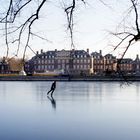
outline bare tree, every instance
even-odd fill
[[[18,56],[22,40],[22,36],[25,36],[26,40],[24,40],[25,43],[23,55],[23,61],[25,58],[25,56],[27,48],[28,48],[35,53],[31,47],[30,46],[30,40],[31,36],[34,36],[48,41],[47,39],[37,34],[36,34],[32,31],[32,27],[35,22],[39,19],[40,12],[43,6],[45,6],[45,4],[50,2],[51,1],[43,0],[6,0],[5,3],[7,3],[6,8],[1,10],[3,10],[4,11],[0,11],[0,23],[5,25],[4,26],[2,29],[0,29],[4,31],[5,41],[7,49],[7,52],[6,57],[8,57],[9,51],[10,43],[14,44],[14,42],[17,46],[17,51],[15,55],[16,56]],[[75,10],[78,0],[71,0],[71,2],[65,7],[64,12],[66,13],[68,25],[68,29],[70,33],[71,43],[72,46],[74,46],[73,37],[73,14]],[[16,36],[11,42],[10,37],[15,35]],[[32,11],[30,11],[30,7],[34,6],[34,10]],[[27,16],[27,8],[30,12]],[[84,3],[85,3],[84,0],[79,0]],[[65,1],[62,2],[65,4]]]
[[[0,10],[0,23],[4,25],[1,31],[4,31],[5,41],[6,46],[7,48],[7,52],[6,57],[8,57],[9,51],[10,43],[17,45],[17,51],[15,55],[15,56],[19,56],[18,55],[23,37],[23,36],[27,39],[25,40],[24,38],[24,47],[23,58],[24,60],[25,56],[27,49],[28,48],[35,53],[33,49],[31,48],[30,44],[30,40],[31,36],[40,37],[38,38],[48,40],[38,34],[35,34],[32,29],[33,25],[39,19],[40,13],[43,7],[51,1],[43,0],[5,0],[6,6]],[[132,30],[127,31],[127,28],[123,27],[125,28],[123,32],[117,32],[112,34],[116,36],[116,37],[120,39],[120,41],[116,46],[115,44],[114,51],[122,45],[125,45],[122,43],[126,42],[126,48],[122,55],[122,59],[130,46],[131,45],[139,40],[140,40],[139,18],[138,5],[139,7],[139,0],[130,0],[131,2],[131,6],[128,11],[128,13],[130,13],[134,11],[135,17],[135,27],[132,28]],[[73,34],[74,28],[74,17],[75,11],[79,4],[81,3],[86,4],[88,0],[62,0],[64,7],[63,6],[65,15],[66,13],[67,24],[67,28],[70,34],[71,43],[71,47],[73,48],[75,47],[74,42]],[[106,6],[108,6],[107,3],[106,4],[104,0],[97,0],[99,1]],[[10,40],[10,36],[14,36],[14,39]],[[30,11],[27,16],[27,9]],[[30,7],[33,7],[33,10],[30,10]]]
[[[28,6],[34,5],[35,0],[9,0],[9,2],[7,6],[6,12],[2,13],[0,19],[0,23],[2,23],[6,26],[4,26],[5,36],[5,41],[7,48],[7,52],[6,57],[8,57],[9,49],[9,44],[12,43],[18,42],[17,48],[17,52],[16,54],[17,56],[20,48],[22,35],[26,29],[27,32],[26,37],[26,41],[23,54],[23,60],[25,57],[25,55],[27,47],[29,47],[30,49],[29,43],[31,35],[34,35],[34,33],[32,33],[32,29],[31,29],[33,24],[39,17],[39,13],[44,4],[45,4],[46,0],[38,0],[38,5],[32,14],[26,17],[26,19],[21,19],[23,20],[19,25],[18,23],[18,19],[22,17],[20,17],[21,12],[25,11]],[[16,38],[11,42],[9,40],[9,35],[14,35],[15,33],[18,34]],[[15,25],[16,24],[18,25]]]
[[[127,13],[125,17],[123,14],[124,17],[122,21],[124,23],[125,23],[127,22],[126,19],[131,17],[132,14],[132,19],[131,19],[134,25],[132,27],[131,24],[128,24],[128,26],[125,26],[123,23],[123,26],[124,27],[120,28],[120,24],[118,29],[119,30],[114,33],[111,32],[111,34],[115,36],[119,41],[117,45],[115,43],[114,47],[114,51],[120,48],[123,48],[123,51],[121,55],[120,59],[118,59],[117,64],[117,71],[119,75],[124,81],[125,83],[129,84],[130,81],[128,80],[126,75],[121,71],[120,65],[122,61],[130,46],[139,41],[140,39],[140,30],[139,21],[140,23],[139,14],[139,7],[140,5],[139,0],[130,0],[130,3],[131,5],[127,11]]]
[[[128,11],[127,17],[128,15],[129,17],[131,13],[134,12],[135,19],[134,20],[134,26],[132,27],[128,27],[124,26],[123,29],[123,31],[121,32],[111,33],[120,40],[118,44],[116,46],[115,44],[114,50],[118,49],[119,47],[123,47],[125,46],[124,52],[123,52],[121,57],[122,59],[125,55],[130,46],[134,43],[135,43],[140,40],[140,34],[139,21],[140,23],[139,18],[139,14],[138,10],[139,6],[140,5],[139,0],[130,0],[132,5],[131,6]],[[124,19],[125,21],[125,16]],[[120,60],[121,62],[121,59]]]

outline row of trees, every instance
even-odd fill
[[[21,58],[7,58],[7,60],[4,56],[4,58],[0,58],[0,61],[6,63],[7,63],[7,65],[9,66],[11,73],[12,71],[15,72],[20,72],[23,68],[23,59]]]

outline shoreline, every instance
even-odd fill
[[[100,81],[98,82],[107,81],[138,81],[139,83],[140,79],[140,76],[129,76],[125,77],[125,79],[120,77],[112,76],[96,76],[80,77],[66,77],[60,76],[56,77],[44,76],[0,76],[0,81],[55,81],[53,80],[60,81]]]

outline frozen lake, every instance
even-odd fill
[[[140,133],[139,135],[140,127],[140,82],[132,83],[130,86],[124,85],[121,87],[119,82],[57,82],[57,87],[54,93],[54,101],[52,98],[48,98],[46,94],[50,87],[52,82],[0,82],[0,140],[136,140],[140,139]]]

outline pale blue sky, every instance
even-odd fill
[[[112,32],[116,30],[116,28],[122,20],[123,19],[123,15],[127,15],[125,11],[130,7],[130,0],[126,0],[122,2],[122,0],[107,0],[107,6],[106,6],[97,0],[87,0],[88,4],[84,5],[83,6],[81,2],[74,14],[74,22],[75,24],[74,29],[74,33],[75,49],[85,49],[89,48],[90,52],[102,50],[104,55],[111,52],[113,49],[112,44],[115,45],[116,40],[110,35],[108,31],[112,31]],[[41,11],[40,16],[40,20],[36,21],[32,28],[35,33],[39,34],[43,37],[45,37],[50,41],[47,41],[41,40],[35,37],[31,38],[31,40],[30,44],[33,50],[36,51],[40,51],[41,48],[45,51],[57,49],[67,49],[67,50],[71,49],[70,42],[69,33],[66,31],[67,27],[67,23],[65,14],[63,11],[62,4],[62,0],[53,0],[53,2],[48,2],[46,3]],[[139,48],[140,44],[139,42],[132,46],[131,46],[126,55],[126,57],[128,57],[135,58],[136,54],[140,54]],[[1,58],[4,54],[5,56],[4,38],[1,37],[1,49],[0,54]],[[10,49],[10,55],[12,56],[15,52],[16,51],[15,46],[11,46]],[[122,53],[123,49],[121,48],[112,53],[117,56]],[[124,24],[131,26],[129,25],[134,24],[131,22],[133,18],[132,17],[125,20],[128,21]],[[26,55],[29,59],[30,58],[34,55],[30,50],[28,50]],[[21,48],[20,55],[18,56],[22,56],[22,53],[23,49]],[[23,38],[26,38],[26,35],[24,35]],[[24,13],[27,14],[27,12]],[[23,43],[24,45],[24,40]]]

